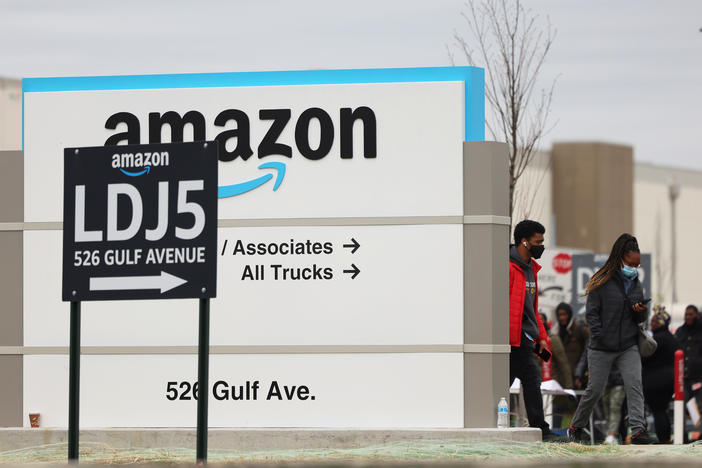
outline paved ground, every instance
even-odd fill
[[[487,465],[508,466],[536,466],[570,467],[583,466],[620,468],[668,465],[682,467],[702,465],[702,445],[694,444],[683,446],[588,446],[566,443],[530,443],[505,440],[479,441],[434,440],[412,441],[406,441],[353,449],[336,449],[254,450],[238,451],[218,449],[208,451],[209,464],[228,464],[265,466],[271,464],[301,466],[432,466],[439,464],[443,466],[483,466]],[[81,464],[130,464],[141,463],[192,466],[195,460],[195,451],[190,448],[117,448],[102,444],[81,443]],[[35,463],[65,463],[67,454],[66,443],[36,446],[18,450],[0,452],[0,463],[24,466]]]

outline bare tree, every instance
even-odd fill
[[[486,124],[491,137],[497,141],[507,141],[510,150],[509,167],[509,215],[513,215],[515,200],[515,188],[518,181],[534,158],[540,140],[550,129],[548,125],[551,103],[556,80],[547,89],[535,90],[540,71],[555,38],[555,32],[547,17],[544,25],[537,14],[523,6],[520,0],[471,0],[462,14],[468,25],[470,40],[454,31],[454,39],[470,65],[484,67],[486,71],[486,98],[492,111],[492,117],[487,119]],[[455,64],[452,53],[449,49],[449,58]],[[532,197],[538,187],[534,187]]]

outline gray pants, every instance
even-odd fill
[[[588,349],[588,357],[589,379],[585,393],[579,403],[572,421],[572,427],[581,428],[587,426],[590,414],[604,391],[612,366],[616,365],[622,376],[627,397],[629,420],[632,433],[645,429],[644,412],[644,401],[642,387],[641,359],[637,344],[621,352],[611,352]]]

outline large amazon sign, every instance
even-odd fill
[[[61,300],[61,272],[64,148],[87,148],[106,155],[100,165],[113,189],[91,196],[88,174],[75,174],[77,191],[69,192],[67,203],[104,216],[105,222],[78,224],[78,235],[110,237],[109,255],[87,246],[68,259],[74,269],[98,262],[136,268],[151,265],[150,251],[161,257],[165,272],[183,279],[177,269],[201,258],[171,229],[162,240],[160,226],[192,230],[199,186],[175,183],[197,177],[199,160],[178,160],[165,143],[203,141],[217,143],[217,178],[210,194],[217,192],[216,298],[211,302],[211,427],[464,427],[465,311],[465,223],[499,222],[500,216],[466,216],[464,160],[477,161],[464,151],[464,142],[484,140],[484,75],[481,69],[466,67],[430,68],[25,79],[23,83],[24,117],[24,347],[33,353],[23,358],[24,413],[39,412],[46,426],[66,425],[67,355],[46,352],[68,344],[68,310]],[[182,427],[192,423],[196,394],[195,355],[188,351],[197,341],[193,300],[175,298],[168,301],[86,301],[83,305],[82,345],[115,352],[82,356],[81,425],[88,427]],[[160,250],[131,246],[127,234],[132,227],[149,242],[170,242]],[[123,218],[108,218],[116,203],[143,208],[142,218],[128,210]],[[179,201],[160,223],[158,201],[166,198]],[[470,166],[482,180],[493,181],[490,166]],[[128,196],[126,186],[140,187],[159,198]],[[175,164],[186,169],[175,177]]]

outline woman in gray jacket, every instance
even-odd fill
[[[585,393],[579,403],[568,432],[569,440],[578,442],[583,441],[583,430],[595,405],[602,395],[613,365],[620,371],[627,396],[629,419],[632,434],[631,444],[650,444],[654,441],[648,436],[644,416],[644,403],[642,385],[641,359],[638,348],[639,323],[646,321],[647,308],[643,295],[643,289],[638,278],[638,269],[640,265],[640,251],[636,238],[628,234],[623,234],[616,240],[606,264],[592,276],[586,286],[586,316],[590,332],[590,343],[588,349],[589,380]]]

